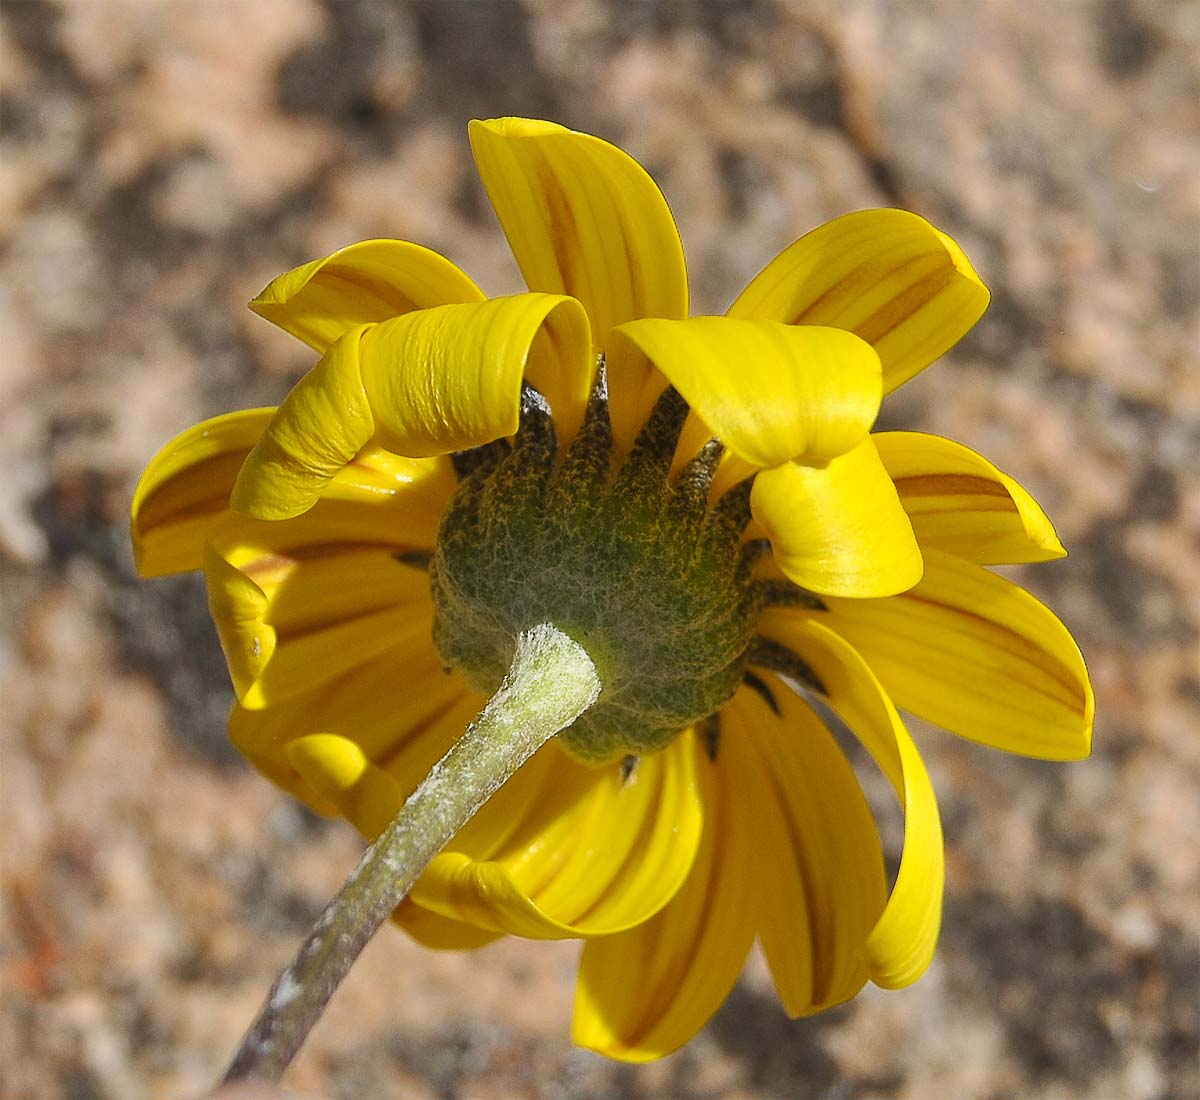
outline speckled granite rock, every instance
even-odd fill
[[[770,255],[816,222],[863,205],[900,204],[927,214],[960,240],[996,293],[991,312],[949,359],[889,401],[885,421],[967,440],[1027,483],[1055,518],[1071,558],[1020,574],[1076,631],[1095,675],[1099,710],[1094,758],[1068,767],[1008,758],[918,729],[943,806],[950,862],[946,925],[938,961],[915,989],[866,995],[814,1021],[786,1021],[757,963],[711,1026],[684,1051],[652,1067],[617,1067],[566,1044],[574,947],[507,941],[473,956],[431,954],[385,932],[337,999],[289,1078],[296,1090],[335,1098],[684,1096],[1173,1098],[1200,1095],[1197,1022],[1200,999],[1200,377],[1197,314],[1200,291],[1200,14],[1186,0],[818,0],[814,2],[419,2],[9,0],[0,11],[0,325],[0,575],[4,889],[0,925],[0,1095],[7,1100],[197,1097],[214,1078],[273,975],[359,850],[348,829],[311,818],[237,763],[221,728],[230,693],[195,580],[134,581],[123,524],[134,477],[163,440],[205,414],[276,401],[307,361],[304,351],[244,310],[243,302],[278,271],[354,239],[385,234],[419,240],[450,254],[493,292],[516,288],[519,278],[472,174],[463,127],[471,115],[535,113],[613,138],[640,158],[662,183],[684,232],[699,310],[719,310]]]

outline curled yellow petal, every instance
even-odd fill
[[[352,527],[356,537],[368,542],[385,540],[397,550],[432,550],[443,510],[459,482],[449,457],[415,458],[399,456],[374,445],[368,445],[337,473],[324,490],[316,508],[323,515],[336,515],[339,528]]]
[[[478,948],[501,938],[503,933],[479,928],[443,917],[421,907],[410,899],[406,900],[393,912],[392,921],[423,947],[438,950],[469,950]]]
[[[687,283],[682,246],[666,201],[649,175],[628,154],[601,139],[540,120],[515,118],[471,122],[469,135],[480,176],[530,290],[569,295],[579,300],[587,311],[598,348],[604,349],[608,332],[617,325],[638,317],[686,317],[688,308]]]
[[[791,324],[831,326],[853,332],[875,347],[882,364],[884,394],[891,391],[945,353],[973,326],[987,307],[990,294],[957,244],[917,215],[905,211],[884,209],[859,211],[835,219],[805,235],[774,259],[749,285],[733,305],[728,315],[779,321]]]
[[[1072,636],[1050,610],[1018,586],[973,563],[927,547],[925,576],[911,591],[879,601],[829,600],[828,622],[861,653],[897,704],[955,733],[997,748],[1040,759],[1079,760],[1090,753],[1094,698],[1086,667]]]
[[[251,709],[262,708],[323,683],[389,649],[418,640],[426,642],[433,612],[425,575],[397,561],[386,529],[364,528],[362,510],[326,507],[306,522],[252,523],[236,517],[212,533],[204,563],[210,606],[240,703]]]
[[[232,682],[239,696],[249,690],[273,655],[277,642],[275,629],[264,622],[267,599],[261,588],[211,547],[206,547],[204,567],[208,589],[210,611],[216,624]]]
[[[734,454],[756,467],[773,467],[792,459],[820,465],[852,449],[868,432],[878,413],[881,391],[879,358],[869,345],[853,335],[838,329],[716,317],[700,317],[687,320],[644,319],[627,323],[616,331],[610,360],[617,371],[626,355],[643,355],[679,391],[709,431]],[[633,348],[620,347],[626,340]]]
[[[905,833],[900,865],[888,902],[863,946],[871,980],[887,989],[909,985],[925,971],[935,952],[940,926],[945,872],[942,834],[935,794],[922,760],[888,696],[862,657],[843,639],[819,621],[768,610],[760,624],[761,632],[782,642],[803,657],[824,684],[830,704],[863,743],[891,783],[905,813]]]
[[[757,473],[750,496],[753,515],[770,540],[776,564],[791,581],[816,593],[863,598],[889,595],[909,589],[922,575],[921,555],[911,526],[869,436],[849,452],[818,468],[791,462]]]
[[[486,297],[476,284],[452,262],[430,249],[406,241],[381,239],[358,242],[278,276],[249,304],[252,310],[322,353],[347,332],[362,325],[443,304],[480,301]]]
[[[883,432],[872,436],[884,465],[893,480],[921,546],[940,549],[983,565],[1046,561],[1062,557],[1066,554],[1047,516],[1026,490],[973,450],[942,437],[914,432]]]
[[[577,400],[585,399],[594,376],[594,363],[588,349],[588,321],[577,301],[560,296],[530,293],[468,305],[448,306],[416,313],[376,326],[364,335],[361,352],[367,397],[376,417],[377,441],[385,448],[404,455],[436,455],[473,447],[516,432],[521,382],[536,342],[543,338],[558,354],[537,360],[545,375],[536,379],[552,401],[556,392],[574,394]]]
[[[653,917],[623,933],[589,940],[583,950],[576,990],[572,1038],[579,1045],[624,1062],[647,1062],[669,1053],[690,1040],[711,1017],[735,985],[755,936],[758,901],[752,867],[765,856],[758,843],[756,808],[762,805],[765,778],[760,761],[745,743],[730,737],[722,746],[715,764],[696,746],[696,767],[703,796],[705,827],[692,871],[671,902]]]
[[[531,352],[540,338],[559,351],[555,360],[538,360],[543,372],[559,372],[543,382],[551,391],[586,392],[596,369],[589,353],[587,319],[574,299],[544,294],[525,294],[475,303],[440,306],[354,329],[339,338],[285,399],[246,462],[232,494],[233,508],[263,519],[282,519],[302,514],[316,502],[333,478],[370,444],[407,457],[435,456],[476,446],[513,433],[518,425],[521,382]]]
[[[693,766],[691,737],[683,737],[663,752],[642,759],[632,778],[624,780],[618,767],[596,769],[574,762],[554,743],[538,755],[548,757],[538,790],[523,786],[523,805],[509,804],[507,827],[502,816],[484,807],[476,830],[456,838],[423,874],[411,895],[419,904],[446,917],[481,927],[537,938],[609,935],[643,922],[667,904],[689,872],[699,841],[702,820]]]
[[[294,387],[277,410],[242,467],[231,495],[232,508],[260,519],[279,520],[297,516],[311,508],[331,480],[371,439],[376,425],[363,384],[360,363],[360,342],[366,327],[362,325],[337,339],[319,362]]]
[[[235,704],[228,726],[232,742],[259,770],[321,814],[346,816],[369,840],[379,834],[372,827],[386,822],[477,714],[482,704],[457,673],[447,674],[427,638],[431,615],[417,609],[413,617],[423,621],[424,631],[410,637],[395,637],[393,646],[353,668],[327,679],[319,677],[258,710]],[[349,758],[342,754],[331,756],[331,767],[325,769],[321,753],[289,754],[289,747],[299,739],[318,735],[336,737],[354,745],[356,754],[388,776],[389,782],[377,788],[399,801],[375,800],[378,808],[373,817],[355,817],[362,804],[343,801],[340,789],[359,778],[366,768],[357,765],[349,781],[337,762]]]
[[[395,780],[371,761],[358,743],[346,736],[329,733],[314,733],[295,738],[285,749],[290,764],[323,796],[337,805],[338,811],[365,834],[375,836],[382,832],[405,800],[406,794]]]
[[[211,527],[228,513],[230,493],[241,465],[275,412],[270,407],[231,413],[209,419],[185,431],[160,450],[143,473],[134,492],[131,513],[131,537],[139,575],[150,577],[199,569],[203,561],[204,540]]]
[[[793,1017],[812,1014],[852,998],[868,980],[863,946],[884,909],[887,894],[883,854],[871,811],[848,760],[821,719],[778,677],[763,674],[771,705],[744,687],[721,713],[721,744],[742,741],[762,757],[765,780],[762,800],[753,804],[760,831],[760,855],[750,867],[760,901],[760,940],[784,1008]]]
[[[148,577],[201,569],[206,538],[214,528],[231,520],[230,495],[242,465],[272,419],[275,409],[265,408],[232,413],[204,421],[176,437],[152,459],[138,483],[131,508],[131,535],[138,572]],[[369,537],[371,527],[388,530],[397,549],[429,549],[433,544],[442,509],[457,484],[450,460],[403,458],[369,445],[335,475],[322,493],[326,500],[370,505],[377,513],[361,512],[357,537]],[[352,520],[344,510],[337,521],[343,527]]]

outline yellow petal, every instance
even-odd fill
[[[229,498],[240,467],[270,421],[275,409],[265,408],[227,414],[198,424],[174,439],[151,461],[138,484],[132,504],[131,534],[138,571],[145,577],[201,569],[205,537],[217,524],[229,521]],[[367,447],[336,475],[324,492],[326,499],[375,505],[384,511],[365,516],[359,526],[363,536],[371,524],[397,535],[392,541],[398,548],[432,548],[441,511],[457,483],[450,460],[401,458],[377,447]]]
[[[267,603],[266,596],[258,585],[228,562],[210,546],[206,546],[204,566],[210,608],[235,690],[239,698],[254,685],[262,671],[273,655],[277,642],[275,630],[263,621]]]
[[[597,347],[603,351],[608,333],[615,325],[640,317],[684,318],[688,312],[687,281],[681,242],[666,201],[649,175],[627,154],[604,140],[537,119],[503,118],[470,123],[470,139],[480,176],[530,290],[576,297],[587,310]]]
[[[397,645],[422,641],[431,648],[432,607],[427,576],[397,561],[391,532],[384,528],[362,530],[363,509],[333,506],[312,517],[286,523],[249,522],[237,516],[213,532],[204,563],[211,608],[240,703],[252,709],[261,708],[325,682]]]
[[[912,432],[876,433],[873,438],[884,465],[893,480],[921,546],[947,551],[983,565],[1046,561],[1066,556],[1048,518],[1030,495],[1020,485],[971,449],[938,436]]]
[[[315,733],[296,738],[287,744],[285,753],[290,763],[322,796],[335,804],[339,812],[365,834],[378,837],[405,800],[405,792],[385,771],[372,763],[358,744],[350,738],[337,734]]]
[[[451,261],[420,245],[398,240],[377,239],[356,243],[276,277],[250,304],[251,309],[322,353],[347,332],[359,326],[422,309],[452,303],[483,301],[485,296],[476,284]]]
[[[228,512],[230,492],[240,466],[270,420],[274,409],[262,408],[225,414],[202,422],[177,436],[152,459],[135,488],[132,505],[131,534],[137,570],[144,578],[198,569],[202,566],[204,538],[214,523]]]
[[[908,593],[877,601],[829,600],[829,624],[864,656],[897,704],[957,734],[1000,749],[1044,759],[1067,760],[1086,758],[1090,751],[1094,699],[1087,671],[1073,638],[1053,613],[1023,589],[983,568],[949,554],[927,549],[925,578]]]
[[[237,704],[230,717],[230,738],[238,749],[264,774],[323,814],[342,814],[369,839],[373,839],[478,712],[484,701],[470,691],[457,673],[447,674],[427,637],[408,640],[353,669],[263,709],[252,710]]]
[[[438,950],[469,950],[478,948],[499,939],[503,934],[495,931],[481,929],[443,917],[421,907],[407,898],[394,912],[392,920],[423,947]]]
[[[378,442],[389,450],[408,455],[435,455],[473,447],[513,433],[517,428],[521,382],[527,373],[552,402],[568,397],[573,409],[581,408],[591,388],[596,366],[589,352],[588,322],[578,302],[566,297],[532,293],[424,311],[378,325],[365,334],[362,343],[363,380],[376,417]]]
[[[539,358],[544,370],[558,369],[563,374],[546,382],[570,393],[590,387],[595,368],[588,351],[587,319],[573,299],[540,294],[526,294],[476,303],[436,307],[353,330],[337,340],[314,369],[302,379],[283,402],[240,473],[232,498],[234,508],[262,519],[283,519],[301,514],[314,504],[332,478],[370,443],[399,455],[414,457],[439,455],[476,446],[513,433],[518,425],[521,382],[531,350],[540,337],[558,351],[558,359]]]
[[[369,444],[345,467],[341,469],[323,491],[322,498],[310,512],[294,521],[296,531],[310,531],[316,540],[322,526],[335,525],[348,539],[375,544],[387,544],[398,550],[432,550],[445,506],[459,483],[452,463],[446,455],[433,458],[405,458]]]
[[[612,361],[618,365],[626,355],[642,354],[674,385],[707,428],[734,454],[757,467],[773,467],[792,459],[820,465],[850,450],[867,434],[877,415],[881,398],[879,360],[868,344],[839,329],[700,316],[685,321],[646,319],[622,325],[614,339]],[[623,339],[634,346],[627,352],[618,345]]]
[[[753,280],[731,308],[728,315],[806,325],[826,325],[853,332],[875,347],[883,367],[883,392],[887,394],[945,353],[972,327],[987,307],[990,295],[958,245],[919,216],[902,210],[863,210],[833,220],[805,235],[779,255]]]
[[[935,795],[923,762],[886,693],[865,662],[851,646],[821,622],[769,610],[760,621],[761,632],[786,644],[807,662],[826,687],[831,706],[861,740],[892,784],[905,814],[905,838],[897,877],[885,908],[865,944],[865,956],[871,980],[885,988],[896,988],[913,983],[924,971],[933,957],[939,932],[944,881],[944,857],[942,833]]]
[[[691,874],[668,906],[651,919],[621,934],[589,940],[582,955],[576,990],[573,1035],[574,1043],[625,1062],[646,1062],[662,1056],[685,1044],[711,1017],[735,985],[755,936],[758,903],[751,867],[764,857],[756,834],[755,811],[762,803],[766,780],[756,755],[734,737],[722,741],[715,764],[697,749],[696,767],[704,799],[704,832]]]
[[[348,466],[339,471],[324,494],[324,499],[367,503],[383,506],[390,505],[410,516],[417,512],[436,521],[458,482],[452,463],[446,456],[423,458],[404,457],[374,446],[368,446],[361,451]],[[418,545],[410,538],[399,540],[405,545]],[[432,540],[419,545],[433,546]]]
[[[252,542],[265,537],[311,555],[313,546],[338,543],[385,548],[392,552],[433,549],[442,513],[458,483],[449,458],[416,459],[400,457],[370,445],[339,471],[323,491],[321,499],[306,513],[285,521],[263,521],[231,512],[210,528],[211,538],[219,533],[223,545],[232,545],[242,534]]]
[[[913,586],[922,574],[921,555],[912,528],[869,436],[849,452],[820,469],[792,462],[757,474],[750,499],[753,515],[771,542],[776,564],[791,581],[816,593],[860,598],[895,594]]]
[[[721,741],[743,740],[763,757],[767,800],[756,804],[763,850],[751,867],[761,902],[760,939],[784,1008],[793,1017],[812,1014],[852,998],[868,979],[863,946],[885,907],[887,888],[882,850],[870,809],[849,763],[825,725],[797,695],[774,676],[763,676],[776,708],[774,713],[758,695],[744,687],[721,713]]]
[[[239,474],[231,496],[232,508],[261,519],[278,520],[297,516],[312,507],[330,481],[369,443],[376,427],[362,379],[359,349],[365,326],[351,330],[335,341],[317,365],[302,377],[278,409],[247,458]]]
[[[413,900],[437,913],[471,924],[536,938],[606,935],[641,923],[667,904],[689,872],[699,841],[702,820],[689,736],[680,738],[667,750],[641,760],[633,777],[626,782],[616,766],[596,770],[573,761],[554,743],[541,752],[546,758],[540,789],[524,794],[524,813],[515,815],[510,807],[507,836],[498,824],[485,820],[486,834],[461,835],[432,863],[414,889]]]

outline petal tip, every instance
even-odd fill
[[[553,134],[572,133],[568,128],[551,121],[528,117],[516,116],[501,116],[488,119],[472,119],[468,124],[468,135],[473,136],[477,133],[489,133],[499,137],[520,138]]]
[[[931,226],[945,248],[957,272],[976,285],[984,298],[984,308],[990,302],[991,292],[978,273],[963,250],[951,236]]]
[[[1069,556],[1067,550],[1055,532],[1052,530],[1037,540],[1038,547],[1044,552],[1046,561],[1059,560]]]

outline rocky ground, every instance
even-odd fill
[[[906,205],[958,238],[995,292],[990,314],[953,354],[887,403],[886,421],[968,441],[1028,485],[1055,519],[1071,558],[1020,574],[1077,632],[1099,695],[1095,756],[1069,767],[1009,758],[919,729],[943,808],[950,858],[942,950],[926,979],[905,993],[868,992],[846,1008],[797,1024],[784,1018],[758,964],[698,1040],[660,1064],[628,1069],[566,1043],[575,947],[507,941],[474,955],[434,955],[388,930],[372,945],[288,1078],[295,1090],[331,1098],[487,1097],[1178,1098],[1199,1096],[1200,912],[1200,363],[1200,7],[1186,0],[907,0],[359,3],[352,0],[7,0],[0,12],[0,327],[0,685],[3,746],[0,1079],[2,1100],[197,1098],[215,1077],[274,974],[359,851],[349,828],[304,813],[241,764],[223,738],[228,685],[197,580],[136,581],[124,530],[132,485],[145,461],[173,433],[208,414],[276,401],[310,359],[243,305],[275,273],[358,238],[396,235],[450,254],[492,292],[514,291],[520,280],[472,172],[464,130],[470,116],[536,114],[610,137],[639,157],[662,183],[684,232],[699,311],[717,312],[776,250],[827,217],[866,205]]]

